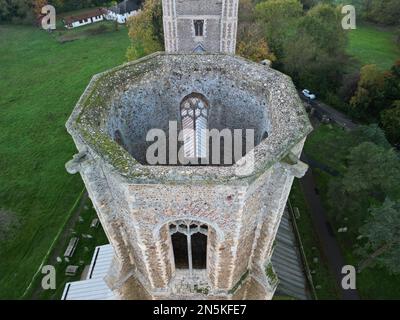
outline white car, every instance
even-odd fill
[[[311,100],[315,100],[316,98],[315,94],[312,94],[308,89],[304,89],[302,92],[302,94],[306,97]]]

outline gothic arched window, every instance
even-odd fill
[[[208,226],[202,223],[190,220],[180,220],[174,222],[169,225],[169,230],[174,254],[175,268],[180,269],[188,269],[190,273],[194,269],[207,269],[207,250]]]
[[[182,122],[184,149],[184,156],[187,158],[205,158],[207,155],[207,133],[206,131],[208,124],[209,106],[207,101],[203,95],[197,93],[193,93],[183,99],[180,107]]]

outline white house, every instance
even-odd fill
[[[97,8],[99,9],[92,10],[80,15],[74,16],[69,16],[64,18],[63,20],[64,24],[67,29],[70,29],[97,22],[104,20],[105,15],[107,12],[107,10],[103,8]]]
[[[115,6],[108,8],[105,17],[108,20],[112,20],[122,24],[122,23],[126,23],[127,19],[132,16],[136,15],[140,10],[141,5],[143,1],[141,0],[124,0]]]

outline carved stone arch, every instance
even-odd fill
[[[198,217],[188,216],[184,216],[186,217],[175,217],[163,220],[163,221],[157,224],[153,230],[153,233],[154,239],[158,239],[160,234],[160,230],[167,225],[171,224],[175,221],[184,220],[189,220],[194,221],[201,224],[206,224],[210,229],[211,227],[216,234],[216,237],[219,242],[224,242],[225,238],[224,234],[220,227],[213,222],[207,219]]]

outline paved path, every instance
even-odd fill
[[[300,93],[301,98],[306,102],[310,104],[319,114],[328,116],[329,120],[330,119],[342,127],[349,130],[353,130],[357,128],[359,126],[351,120],[348,116],[332,107],[320,101],[316,100],[310,101],[307,99]]]
[[[304,177],[300,180],[303,193],[310,210],[311,217],[322,248],[322,251],[328,263],[328,264],[336,279],[341,292],[342,299],[349,300],[356,300],[360,299],[357,290],[346,290],[342,289],[341,283],[343,275],[341,273],[342,267],[346,264],[330,224],[320,198],[316,191],[316,186],[311,168],[309,169]],[[307,159],[303,153],[301,160],[307,163]]]

